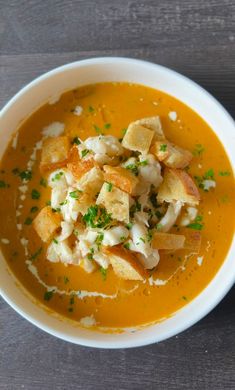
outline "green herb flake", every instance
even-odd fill
[[[53,176],[52,181],[53,182],[60,180],[61,178],[64,174],[63,172],[59,172],[57,173]],[[41,182],[40,183],[41,185]]]
[[[139,172],[138,171],[138,166],[134,164],[130,164],[124,167],[129,170],[136,176],[138,176]]]
[[[81,143],[80,139],[78,137],[74,137],[72,141],[72,144],[80,145]]]
[[[77,190],[71,192],[70,191],[69,196],[74,199],[78,199],[81,193],[81,191]]]
[[[69,278],[66,276],[64,276],[63,281],[64,279],[64,284],[70,283],[69,282]]]
[[[188,300],[186,296],[182,296],[182,299],[186,301]]]
[[[37,206],[33,206],[30,210],[31,213],[34,213],[38,211],[38,207]]]
[[[73,295],[70,299],[70,305],[74,305],[75,301],[75,299]]]
[[[44,300],[46,301],[50,301],[53,296],[54,291],[46,291],[44,295]]]
[[[35,253],[31,255],[30,260],[35,260],[42,252],[42,247],[40,247]]]
[[[89,112],[92,113],[96,110],[91,106],[89,106],[88,109]]]
[[[102,134],[102,132],[100,128],[96,125],[93,125],[94,129],[95,129],[96,133],[101,134]]]
[[[145,239],[142,237],[140,237],[140,240],[144,243],[145,243]]]
[[[109,182],[107,183],[106,184],[106,190],[109,192],[113,191],[112,190],[113,184]]]
[[[157,198],[155,193],[152,193],[150,196],[150,200],[154,208],[158,208],[159,207],[157,202]]]
[[[98,205],[94,205],[96,206],[90,206],[87,211],[87,213],[83,216],[83,220],[86,224],[88,226],[92,228],[103,228],[107,227],[112,220],[111,215],[112,214],[107,213],[106,209],[102,207],[98,207]]]
[[[103,233],[99,233],[95,240],[95,242],[98,247],[98,249],[99,249],[104,237],[104,234]]]
[[[47,202],[46,200],[46,205],[49,206],[51,206],[51,201],[49,199]]]
[[[128,243],[123,244],[123,247],[128,250],[130,250],[130,243],[126,242]]]
[[[6,181],[0,180],[0,188],[6,188],[7,186],[8,185],[4,182]]]
[[[54,238],[53,239],[52,241],[56,244],[58,244],[58,240]]]
[[[228,171],[220,171],[219,174],[219,176],[226,177],[226,176],[230,176],[232,174]]]
[[[203,226],[204,225],[197,222],[193,222],[195,223],[192,223],[186,226],[188,228],[196,230],[200,230],[198,231],[202,230]]]
[[[33,189],[31,193],[32,200],[33,199],[39,199],[40,197],[40,192],[38,190],[34,189]]]
[[[107,269],[106,269],[102,267],[101,266],[99,270],[101,274],[104,281],[106,280],[107,276]]]
[[[139,162],[138,165],[141,166],[147,166],[148,164],[148,160],[143,160]]]
[[[90,151],[87,149],[85,149],[81,151],[81,155],[83,159]]]
[[[28,217],[27,217],[24,222],[25,225],[31,225],[33,221],[32,218]]]
[[[132,228],[133,224],[131,223],[129,223],[125,225],[128,230],[130,230]]]
[[[40,185],[44,187],[45,189],[47,186],[47,180],[45,178],[41,178],[40,183]]]
[[[159,222],[156,226],[156,230],[159,231],[161,231],[162,227],[162,224],[160,223]]]
[[[202,155],[202,154],[205,150],[206,149],[202,146],[204,145],[198,144],[196,144],[194,150],[193,149],[193,154],[194,156],[198,156],[198,157]]]
[[[146,237],[148,242],[150,242],[152,239],[153,238],[153,234],[151,230],[149,230]]]
[[[110,123],[106,123],[104,126],[105,129],[110,129],[111,125]]]
[[[122,135],[124,136],[126,134],[127,130],[127,128],[123,128],[125,129],[122,129]]]
[[[214,172],[212,168],[211,168],[205,173],[204,178],[205,180],[210,179],[214,179]]]
[[[167,148],[167,144],[161,144],[160,147],[160,151],[162,152],[166,152]]]
[[[58,205],[62,206],[67,204],[68,202],[68,200],[66,200],[62,202]]]
[[[12,171],[13,174],[17,176],[21,173],[20,172],[18,168],[14,168]]]
[[[23,180],[28,181],[32,179],[32,172],[30,170],[26,170],[24,171],[23,171],[19,173],[19,177]]]

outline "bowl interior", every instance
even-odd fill
[[[143,61],[118,58],[101,58],[76,62],[56,69],[40,77],[21,90],[2,110],[0,118],[1,123],[0,136],[0,156],[2,156],[10,137],[15,131],[21,121],[49,99],[65,91],[79,86],[98,82],[111,81],[124,81],[141,84],[164,91],[180,100],[192,108],[207,122],[217,135],[223,144],[234,168],[235,164],[235,129],[233,120],[222,106],[209,94],[195,83],[173,71],[166,68]],[[76,343],[95,347],[112,348],[133,347],[163,340],[187,328],[205,315],[219,302],[229,289],[235,280],[235,245],[234,240],[226,260],[215,277],[203,292],[189,304],[161,323],[133,330],[127,328],[124,332],[117,334],[96,332],[81,328],[71,323],[62,321],[58,316],[52,315],[39,306],[35,305],[34,301],[18,283],[9,270],[1,253],[0,256],[0,291],[5,300],[18,312],[37,326],[58,337]]]

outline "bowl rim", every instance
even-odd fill
[[[9,297],[0,285],[0,295],[13,309],[30,322],[46,332],[63,340],[84,346],[109,349],[128,348],[138,347],[147,345],[162,341],[182,332],[193,325],[209,313],[225,296],[235,282],[235,270],[229,274],[227,281],[216,294],[214,299],[209,301],[202,309],[196,311],[193,318],[190,318],[177,326],[165,335],[159,336],[155,334],[147,339],[140,336],[138,340],[132,340],[111,342],[108,340],[94,341],[94,340],[78,336],[71,336],[61,331],[55,330],[50,326],[46,325],[45,321],[36,319],[35,317],[27,313],[27,310],[16,304],[13,298]],[[208,99],[213,102],[234,128],[234,120],[228,112],[217,99],[201,86],[189,78],[181,74],[176,71],[162,65],[156,64],[148,61],[124,57],[96,57],[72,62],[55,68],[37,77],[18,91],[3,107],[0,112],[0,118],[10,109],[12,105],[24,95],[28,91],[50,77],[70,69],[82,67],[89,65],[95,65],[113,63],[128,63],[134,66],[140,65],[154,68],[171,75],[193,86]],[[230,253],[235,245],[235,237],[234,235],[231,244],[223,263],[209,284],[191,301],[184,307],[188,306],[197,300],[200,296],[213,282],[219,275],[220,270],[223,269],[227,259],[232,254]],[[227,158],[231,159],[229,153]],[[231,164],[234,170],[233,164],[230,159]]]

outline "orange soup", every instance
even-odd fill
[[[167,94],[144,86],[125,83],[100,83],[79,88],[65,93],[53,104],[45,104],[23,122],[8,147],[1,161],[0,182],[0,233],[2,250],[12,271],[23,286],[41,303],[56,312],[83,325],[112,328],[131,327],[159,321],[169,316],[195,298],[210,282],[224,261],[234,233],[234,220],[235,192],[234,179],[230,163],[221,143],[208,125],[197,114],[184,104]],[[99,250],[103,246],[102,241],[108,227],[107,216],[114,222],[114,214],[107,212],[105,200],[101,201],[99,220],[95,225],[92,216],[96,206],[83,212],[74,218],[73,224],[64,222],[62,233],[71,228],[70,237],[66,239],[70,246],[69,252],[64,255],[64,247],[55,253],[58,238],[52,234],[51,225],[41,225],[39,214],[44,210],[44,223],[49,213],[56,228],[61,219],[61,209],[68,200],[60,201],[60,207],[52,208],[52,193],[54,184],[63,174],[64,163],[77,174],[76,162],[66,157],[67,149],[71,150],[91,137],[101,138],[112,135],[126,148],[123,156],[116,160],[113,156],[101,167],[98,159],[85,168],[88,173],[95,167],[105,173],[105,183],[108,195],[116,188],[119,198],[124,192],[130,208],[130,219],[122,218],[120,224],[124,232],[131,231],[136,212],[147,233],[145,238],[141,237],[132,252],[132,260],[126,259],[124,264],[112,262],[105,267],[101,260],[94,261],[95,254],[92,244],[87,244],[86,260],[70,261],[71,252],[80,238],[80,221],[86,222],[91,228],[104,227],[103,233],[96,235],[95,242]],[[163,229],[165,214],[170,201],[166,188],[172,190],[170,183],[179,178],[179,169],[182,177],[190,177],[198,191],[189,202],[181,193],[185,188],[174,187],[173,198],[180,201],[181,212],[169,229]],[[145,208],[143,198],[133,195],[132,188],[140,178],[142,170],[149,163],[151,157],[139,157],[154,155],[161,179],[156,187],[145,175],[143,182],[154,197],[150,208]],[[144,259],[145,243],[156,236],[155,255],[159,259],[144,268],[141,257],[148,262],[148,252]],[[164,135],[157,139],[145,122],[137,122],[144,118],[159,118]],[[126,254],[132,247],[135,231],[129,240],[122,233],[117,247]],[[183,244],[189,232],[200,235],[200,248]],[[55,166],[56,175],[50,179],[54,155],[64,155],[63,163]],[[94,152],[87,147],[82,148],[80,159],[92,152],[92,161],[103,152],[99,150]],[[69,193],[74,202],[79,201],[82,191],[70,189]],[[113,256],[117,262],[117,250],[105,248],[105,260]],[[57,138],[57,144],[47,145],[48,151],[43,150],[49,138]],[[182,152],[187,161],[180,165],[175,162],[176,155],[182,158]],[[166,181],[166,175],[171,175],[171,181],[162,190],[162,183]],[[126,167],[129,190],[125,190],[126,176],[121,174]],[[134,270],[130,281],[125,274]],[[145,145],[146,137],[150,137],[147,149]],[[133,140],[131,130],[138,134]],[[60,255],[67,257],[65,261],[60,261]],[[48,256],[48,249],[51,244],[52,253]],[[147,214],[152,222],[144,221]],[[95,203],[102,196],[97,193]],[[138,244],[144,248],[138,252]],[[127,166],[123,163],[132,158]],[[114,213],[118,214],[121,210],[115,209]],[[77,179],[81,180],[81,170]],[[61,192],[57,190],[57,196],[61,196]],[[105,220],[104,225],[97,223]],[[118,163],[121,169],[117,170]]]

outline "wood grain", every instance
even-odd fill
[[[231,0],[160,0],[79,0],[75,1],[51,0],[0,0],[0,107],[24,85],[40,74],[64,63],[90,57],[114,55],[141,58],[165,65],[190,77],[205,87],[221,101],[234,116],[235,84],[235,2]],[[52,390],[128,389],[179,390],[183,389],[198,390],[226,390],[235,389],[235,287],[214,311],[192,328],[178,336],[164,342],[143,348],[127,350],[96,350],[72,345],[47,335],[24,320],[0,298],[0,390]]]

